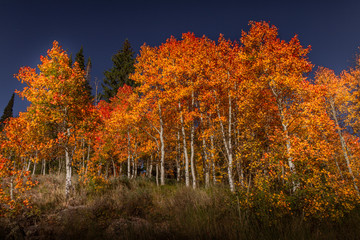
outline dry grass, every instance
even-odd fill
[[[194,190],[181,185],[170,185],[158,187],[152,182],[146,179],[130,180],[123,178],[112,179],[110,185],[100,191],[81,187],[74,178],[74,189],[73,194],[69,202],[65,202],[63,176],[53,175],[49,176],[38,176],[39,185],[32,190],[34,208],[26,214],[15,219],[0,219],[0,239],[21,239],[84,239],[357,239],[360,234],[360,211],[356,210],[338,223],[322,220],[303,221],[301,217],[295,216],[285,216],[281,218],[276,218],[269,213],[266,220],[262,219],[255,213],[239,208],[236,195],[232,194],[224,187],[219,186],[208,189],[198,189]]]

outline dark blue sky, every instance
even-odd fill
[[[334,69],[337,73],[353,64],[354,57],[360,45],[360,1],[271,1],[267,0],[249,1],[229,1],[225,0],[209,1],[138,1],[134,0],[122,1],[103,0],[99,1],[36,1],[0,0],[0,115],[9,100],[13,91],[17,89],[21,90],[23,87],[13,76],[21,66],[36,67],[40,62],[40,55],[45,55],[54,40],[58,41],[63,48],[74,55],[83,45],[85,57],[91,57],[93,65],[92,79],[103,80],[103,71],[112,67],[111,56],[120,49],[124,40],[128,38],[136,53],[144,42],[151,46],[159,45],[172,35],[180,39],[182,32],[192,31],[198,36],[206,35],[215,41],[220,33],[224,34],[227,39],[238,40],[241,36],[241,30],[248,31],[248,20],[265,20],[278,27],[281,39],[289,40],[294,34],[298,34],[302,46],[312,45],[312,50],[309,56],[313,64]],[[14,114],[26,110],[27,103],[18,97],[15,99]]]

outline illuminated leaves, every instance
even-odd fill
[[[15,216],[20,213],[23,209],[27,208],[31,208],[29,200],[30,198],[26,192],[36,184],[30,180],[29,171],[25,171],[20,168],[16,168],[16,166],[12,160],[5,158],[0,154],[0,217],[7,216]]]
[[[170,38],[158,47],[143,46],[137,59],[135,73],[129,77],[139,86],[134,88],[124,85],[109,102],[100,101],[97,106],[89,106],[83,88],[84,74],[77,65],[68,66],[68,57],[56,42],[38,67],[40,72],[28,67],[21,68],[16,77],[28,85],[18,94],[32,103],[26,113],[9,120],[2,143],[3,152],[31,158],[35,160],[63,154],[57,147],[71,151],[84,183],[99,185],[106,183],[110,168],[115,175],[125,166],[134,170],[139,159],[159,166],[163,185],[166,173],[172,177],[179,173],[178,180],[185,180],[187,186],[191,178],[194,187],[199,184],[209,185],[210,173],[214,182],[228,183],[232,191],[242,192],[246,197],[241,203],[250,207],[257,207],[252,201],[257,201],[265,195],[269,205],[284,212],[303,211],[306,215],[336,217],[351,209],[358,200],[355,189],[358,181],[360,147],[358,138],[348,132],[344,126],[359,131],[360,87],[358,66],[337,76],[330,70],[321,67],[316,74],[314,82],[310,82],[306,77],[313,67],[307,57],[311,47],[303,48],[296,35],[287,42],[279,38],[277,28],[265,22],[251,22],[249,32],[243,32],[240,43],[227,40],[222,35],[215,41],[189,33],[183,34],[181,39]]]

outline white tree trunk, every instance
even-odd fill
[[[229,184],[231,192],[234,192],[235,190],[234,182],[233,177],[232,170],[233,172],[233,161],[232,140],[232,104],[230,92],[228,98],[229,103],[228,116],[228,133],[225,132],[225,130],[223,122],[222,122],[220,113],[219,108],[217,108],[217,112],[221,128],[222,135],[223,141],[225,147],[226,153],[228,160],[228,176]]]
[[[157,163],[156,165],[156,183],[158,187],[159,185],[159,169],[158,171],[159,168]]]
[[[70,195],[72,183],[71,181],[72,171],[72,157],[71,157],[68,149],[66,146],[65,151],[66,168],[66,172],[65,189],[65,193],[66,199],[68,199]]]
[[[137,163],[137,159],[135,158],[133,159],[134,165],[134,171],[132,172],[134,172],[133,176],[135,177],[133,178],[137,178],[137,166],[138,168]]]
[[[216,182],[216,174],[215,159],[214,150],[215,152],[214,143],[214,136],[212,135],[210,136],[211,146],[211,156],[212,172],[213,183],[215,186]]]
[[[291,143],[289,134],[288,129],[288,124],[286,123],[283,109],[283,105],[282,100],[279,96],[275,88],[271,83],[273,83],[273,81],[269,83],[269,86],[273,93],[274,97],[275,97],[278,108],[280,119],[281,125],[282,123],[283,130],[285,134],[285,138],[287,153],[288,162],[289,168],[291,173],[294,174],[296,173],[295,165],[294,165],[292,156],[291,151]],[[293,181],[293,192],[295,192],[298,186],[298,184],[297,183]]]
[[[45,175],[46,173],[46,162],[44,158],[42,161],[42,174]]]
[[[13,192],[14,188],[13,183],[13,175],[10,180],[10,200],[11,200],[15,199],[13,197]]]
[[[177,155],[176,159],[177,175],[177,182],[179,182],[181,178],[180,174],[181,172],[181,167],[180,163],[181,157],[181,150],[180,135],[180,131],[178,131],[177,134]]]
[[[152,176],[153,162],[153,156],[151,153],[150,165],[148,171],[148,178],[151,178]]]
[[[128,152],[127,167],[127,174],[129,180],[131,177],[131,157],[130,142],[130,135],[128,131]]]
[[[358,196],[360,196],[360,192],[358,187],[356,183],[356,180],[351,167],[350,158],[347,150],[347,146],[342,134],[338,120],[333,99],[330,99],[330,104],[332,112],[333,117],[335,121],[336,126],[338,135],[339,137],[342,148],[343,154],[346,161],[346,166],[347,164],[348,171],[352,179],[354,187],[356,191]]]
[[[204,174],[205,188],[208,188],[210,185],[210,171],[208,151],[205,137],[203,136],[202,136],[203,154],[203,164]],[[203,118],[201,114],[201,125],[203,125]]]
[[[280,118],[284,133],[285,133],[286,142],[286,146],[288,158],[288,163],[290,171],[293,174],[297,173],[296,172],[295,166],[293,162],[293,158],[291,154],[291,144],[290,137],[288,131],[288,126],[285,122],[285,117],[283,114],[283,109],[280,103],[278,103],[279,112]],[[298,182],[297,184],[294,180],[293,183],[293,192],[295,192],[298,187]]]
[[[183,149],[185,161],[185,183],[188,188],[190,186],[189,171],[189,160],[187,148],[186,138],[186,134],[185,130],[184,123],[183,115],[181,109],[181,105],[179,101],[180,120],[181,122],[181,127],[183,142]]]
[[[190,140],[190,149],[191,153],[190,158],[191,171],[192,177],[192,185],[193,189],[196,189],[196,174],[195,170],[196,168],[194,158],[194,122],[191,127]]]
[[[29,171],[30,170],[31,162],[31,158],[29,158],[27,166],[26,171]]]
[[[160,168],[160,183],[161,185],[165,185],[165,165],[164,167],[165,161],[165,149],[164,132],[164,125],[162,115],[161,105],[159,103],[159,111],[160,129],[160,145],[161,151]]]
[[[35,158],[34,162],[32,176],[36,175],[35,174],[36,168],[36,160]]]
[[[194,137],[195,123],[193,119],[191,126],[190,141],[190,148],[191,152],[190,159],[191,168],[192,178],[192,184],[194,190],[196,187],[196,165],[194,159],[194,154],[195,156],[194,149]],[[194,108],[194,100],[195,102],[194,96],[194,92],[192,92],[192,105],[191,103],[192,111]]]

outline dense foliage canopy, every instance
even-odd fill
[[[22,68],[16,77],[28,85],[17,93],[32,102],[27,111],[8,121],[1,139],[0,192],[0,205],[12,208],[11,201],[17,201],[14,196],[8,197],[12,191],[14,179],[27,178],[32,164],[33,173],[37,173],[37,163],[42,162],[41,173],[60,171],[65,163],[67,173],[66,195],[70,193],[72,169],[75,169],[84,185],[100,188],[106,184],[111,176],[127,175],[128,179],[143,175],[150,178],[155,174],[155,179],[163,186],[170,178],[194,188],[219,184],[229,184],[229,190],[239,195],[238,200],[242,207],[279,209],[284,213],[300,212],[306,216],[339,218],[359,204],[360,143],[358,137],[359,128],[360,64],[337,75],[331,69],[319,68],[312,80],[307,76],[314,69],[307,56],[311,47],[303,48],[296,35],[289,41],[280,40],[276,27],[264,22],[250,22],[251,27],[248,32],[243,32],[240,42],[227,41],[222,35],[215,41],[189,33],[183,34],[180,40],[172,37],[158,47],[143,46],[134,66],[135,70],[122,73],[123,82],[132,84],[119,87],[116,95],[107,94],[106,101],[101,101],[96,106],[89,104],[84,86],[86,72],[76,63],[70,67],[67,55],[56,42],[38,67],[39,73],[29,67]],[[109,83],[115,83],[115,77],[112,70],[106,73]],[[119,59],[114,56],[115,65],[125,53],[119,52]]]

